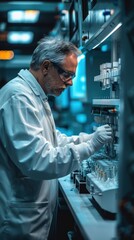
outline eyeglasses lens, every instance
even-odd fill
[[[54,64],[54,65],[56,68],[59,74],[63,76],[63,77],[67,79],[72,78],[76,77],[75,76],[75,73],[74,73],[67,71],[66,71],[63,69],[58,65]]]

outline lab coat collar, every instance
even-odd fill
[[[23,68],[18,74],[22,79],[26,81],[34,93],[39,96],[44,100],[47,100],[48,98],[44,92],[40,85],[33,75],[32,75],[30,71],[26,69],[24,70]]]

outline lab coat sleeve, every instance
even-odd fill
[[[79,163],[83,160],[88,158],[93,152],[92,145],[88,144],[84,142],[76,145],[72,142],[67,144],[62,147],[61,144],[56,147],[52,146],[51,142],[46,139],[42,133],[43,131],[42,125],[40,124],[39,113],[40,110],[36,108],[31,100],[25,96],[22,95],[18,98],[15,94],[4,104],[1,112],[2,124],[2,143],[11,159],[16,166],[20,169],[23,174],[31,178],[39,180],[44,179],[51,179],[58,178],[64,176],[68,174],[72,171],[78,169]]]
[[[91,140],[92,136],[93,138],[93,133],[91,134],[89,134],[82,132],[78,135],[68,136],[62,133],[58,130],[56,131],[57,133],[58,144],[61,146],[64,146],[69,143],[79,144],[83,142],[87,142],[87,141]]]

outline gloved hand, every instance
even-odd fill
[[[97,128],[97,129],[92,135],[91,140],[90,138],[87,142],[83,142],[77,145],[75,145],[75,149],[78,151],[80,158],[80,160],[84,160],[91,156],[93,154],[101,148],[104,144],[109,142],[112,141],[112,128],[108,125],[104,125]]]
[[[105,125],[103,125],[97,128],[97,129],[93,135],[91,141],[93,145],[94,149],[94,151],[98,151],[103,145],[112,141],[112,128],[107,124]]]

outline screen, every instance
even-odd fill
[[[73,80],[73,85],[70,89],[70,95],[71,99],[77,99],[86,100],[86,70],[85,55],[83,54],[78,57],[78,63],[76,71],[76,76]]]

